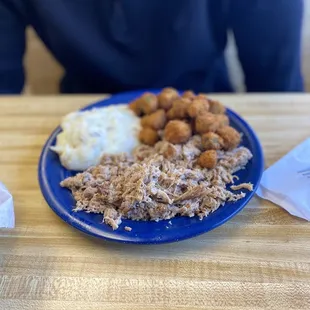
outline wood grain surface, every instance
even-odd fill
[[[42,197],[37,180],[37,166],[41,148],[51,132],[59,123],[62,116],[102,97],[98,96],[84,96],[30,97],[0,97],[0,179],[14,195],[16,218],[16,228],[12,230],[0,229],[0,310],[37,310],[57,310],[72,309],[76,310],[119,309],[129,310],[142,309],[202,309],[263,310],[310,309],[310,223],[292,216],[282,209],[266,201],[254,198],[243,211],[224,225],[199,237],[173,244],[146,246],[124,245],[97,240],[87,236],[65,224],[49,208]],[[255,129],[263,145],[267,167],[273,163],[310,135],[310,95],[233,95],[217,97],[242,115]]]

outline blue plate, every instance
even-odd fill
[[[243,133],[242,145],[250,149],[254,156],[252,160],[247,164],[246,169],[242,170],[236,174],[240,177],[240,182],[250,182],[254,184],[254,191],[246,194],[246,197],[234,203],[227,203],[201,221],[196,217],[191,218],[187,217],[178,217],[171,219],[170,225],[168,220],[164,220],[159,222],[123,220],[118,230],[113,231],[111,227],[101,222],[103,217],[101,214],[90,214],[83,212],[72,212],[75,202],[69,190],[60,187],[59,183],[67,177],[74,175],[74,172],[66,170],[60,163],[57,155],[49,149],[55,144],[57,134],[61,132],[61,127],[56,128],[47,141],[42,151],[39,163],[38,173],[41,190],[45,199],[54,212],[67,223],[85,233],[107,240],[129,243],[148,244],[152,244],[174,242],[193,237],[211,230],[223,224],[239,212],[246,205],[253,195],[258,186],[264,166],[262,148],[254,132],[248,124],[239,116],[230,110],[227,111],[232,126]],[[110,105],[129,102],[143,93],[143,91],[136,91],[114,95],[109,98],[87,106],[82,110],[87,110],[97,107],[102,107]],[[133,228],[130,232],[124,230],[125,225]],[[159,91],[152,91],[156,93]]]

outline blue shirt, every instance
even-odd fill
[[[64,68],[66,73],[61,83],[61,91],[69,93],[112,93],[126,90],[172,86],[181,89],[191,89],[201,92],[228,92],[232,91],[223,54],[227,40],[227,30],[231,30],[235,37],[239,57],[245,76],[246,91],[301,91],[303,87],[300,65],[301,30],[303,7],[303,0],[63,0],[0,0],[0,93],[21,93],[24,83],[23,57],[25,50],[25,27],[31,25],[47,47]]]

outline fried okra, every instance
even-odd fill
[[[199,157],[197,161],[197,162],[201,167],[211,169],[215,168],[217,163],[217,152],[214,150],[210,150],[203,152]]]
[[[190,105],[188,107],[187,111],[188,115],[192,118],[196,118],[197,116],[206,112],[208,112],[209,108],[209,104],[207,100],[208,99],[194,99]]]
[[[184,143],[188,141],[192,134],[192,131],[190,125],[183,121],[179,120],[171,120],[173,121],[169,121],[165,128],[164,133],[164,138],[169,142],[173,144],[179,144]]]
[[[219,150],[223,148],[224,142],[223,138],[221,137],[217,134],[213,132],[209,132],[207,133],[206,133],[201,136],[202,142],[202,146],[203,150]]]
[[[182,94],[182,98],[186,98],[191,100],[195,99],[196,95],[195,97],[195,93],[189,90],[187,91],[186,91]]]
[[[159,130],[164,128],[166,124],[166,114],[164,110],[162,109],[160,109],[153,113],[145,116],[141,118],[141,125],[144,127],[149,127],[155,130]]]
[[[147,128],[142,128],[139,135],[139,140],[144,144],[152,146],[156,144],[157,141],[158,143],[159,137],[157,131],[151,128],[145,127]]]
[[[195,129],[197,133],[202,134],[209,132],[215,132],[219,127],[219,123],[216,119],[215,115],[211,113],[206,113],[199,115],[196,117],[195,124]]]
[[[225,150],[231,150],[235,148],[240,144],[241,140],[241,136],[239,132],[233,128],[229,126],[226,126],[222,127],[217,130],[217,134],[222,137],[223,141],[224,141],[224,145],[223,145]]]
[[[209,99],[209,102],[210,106],[209,111],[214,114],[223,114],[227,111],[226,110],[225,106],[220,103],[220,102],[213,100]]]
[[[174,100],[172,104],[172,108],[167,112],[167,118],[171,120],[174,119],[184,119],[188,117],[188,108],[191,103],[191,102],[189,99],[185,98],[179,98],[175,100]]]
[[[159,108],[166,110],[169,110],[172,106],[172,102],[179,97],[179,95],[177,91],[175,89],[171,88],[166,88],[162,90],[162,91],[158,96],[158,104]]]
[[[146,92],[148,93],[145,93],[135,101],[132,103],[131,104],[135,109],[138,113],[140,111],[141,113],[136,115],[145,115],[150,114],[156,111],[158,107],[158,101],[156,95]]]

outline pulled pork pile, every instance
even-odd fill
[[[234,173],[243,168],[252,157],[251,151],[244,147],[240,147],[228,152],[218,151],[218,163],[214,169],[202,168],[195,163],[201,152],[201,136],[193,136],[185,145],[174,145],[164,141],[158,142],[154,147],[143,145],[137,148],[132,156],[122,155],[104,156],[100,164],[61,182],[61,186],[71,190],[76,201],[75,211],[83,211],[103,214],[105,223],[111,225],[113,229],[117,229],[123,218],[135,220],[151,220],[158,221],[164,219],[170,219],[178,215],[191,217],[197,215],[201,219],[217,209],[227,201],[236,201],[244,197],[244,193],[234,193],[226,188],[226,184],[233,184],[235,178]],[[251,184],[239,184],[237,188],[251,189]]]

